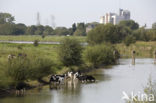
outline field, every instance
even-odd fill
[[[13,41],[35,41],[36,40],[40,41],[44,42],[42,41],[47,42],[59,42],[64,38],[67,36],[47,36],[44,38],[43,38],[39,35],[33,35],[35,36],[30,35],[32,36],[28,35],[16,36],[12,36],[8,35],[10,36],[0,36],[0,40]],[[86,37],[82,36],[75,36],[77,37],[73,36],[69,36],[69,38],[76,38],[81,42],[85,42],[86,41]]]
[[[5,55],[5,58],[8,54],[20,52],[26,52],[31,54],[32,53],[36,53],[41,56],[46,56],[55,60],[57,60],[56,53],[57,55],[56,50],[57,46],[55,45],[40,45],[37,47],[35,47],[31,44],[12,44],[2,43],[4,44],[0,44],[0,56],[4,57]],[[153,53],[155,49],[156,51],[156,42],[146,42],[138,41],[134,44],[132,44],[128,47],[126,46],[122,43],[116,44],[114,45],[120,53],[123,58],[127,58],[132,56],[131,55],[132,50],[135,50],[136,52],[136,57],[142,58],[146,58],[153,57]],[[39,36],[31,36],[27,35],[29,36],[0,36],[0,40],[18,41],[32,41],[36,40],[43,41],[50,41],[59,42],[64,38],[67,36],[47,36],[44,38],[38,35]],[[80,36],[71,36],[68,38],[75,38],[79,40],[81,42],[86,42],[86,37]],[[21,47],[22,47],[22,49],[18,49]]]
[[[19,44],[6,44],[2,43],[4,44],[0,44],[0,53],[5,56],[11,53],[18,52],[26,51],[29,52],[35,52],[43,56],[47,56],[51,58],[56,59],[56,57],[52,57],[50,57],[55,55],[56,56],[56,52],[54,50],[56,49],[56,45],[39,45],[39,47],[34,47],[33,45]],[[136,51],[136,56],[139,57],[153,57],[153,53],[155,49],[156,51],[156,42],[143,42],[139,41],[134,44],[132,44],[128,47],[123,44],[124,43],[116,44],[115,45],[115,46],[119,51],[123,58],[124,57],[131,57],[131,51],[134,50]],[[38,35],[33,36],[27,35],[23,35],[21,36],[0,36],[0,40],[15,41],[34,41],[36,40],[48,42],[54,41],[55,42],[59,42],[64,38],[67,36],[47,36],[44,38]],[[86,42],[86,37],[84,36],[69,36],[69,38],[75,38],[79,40],[81,42]],[[23,49],[21,50],[17,48],[22,47]]]
[[[17,55],[19,53],[24,53],[28,55],[28,56],[35,55],[42,57],[45,57],[50,59],[56,62],[57,62],[57,49],[58,45],[48,45],[40,44],[39,46],[35,47],[34,45],[30,44],[13,44],[1,43],[0,46],[0,63],[2,63],[2,61],[6,61],[8,59],[8,55],[11,54]]]

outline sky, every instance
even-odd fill
[[[10,13],[15,17],[16,23],[23,23],[27,25],[36,25],[37,23],[37,12],[41,13],[40,14],[40,21],[42,25],[50,25],[55,24],[56,27],[61,26],[70,27],[74,23],[83,22],[87,23],[97,21],[95,22],[100,22],[100,17],[104,15],[108,12],[111,12],[118,13],[120,8],[128,10],[131,12],[131,19],[135,20],[137,22],[142,26],[146,24],[149,29],[153,23],[156,22],[156,0],[0,0],[0,12],[5,12]]]

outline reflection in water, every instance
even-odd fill
[[[71,81],[73,80],[68,80],[63,87],[63,89],[62,87],[59,91],[58,90],[56,94],[52,94],[56,96],[57,95],[56,99],[55,97],[56,101],[53,103],[63,103],[61,102],[66,103],[79,103],[81,90],[81,84],[77,81],[79,80]]]
[[[18,96],[3,98],[4,99],[0,100],[0,103],[51,103],[48,101],[51,101],[52,97],[51,99],[51,95],[47,94],[42,93],[44,94],[33,93],[35,94],[31,93],[33,94],[27,94],[27,95],[23,97],[24,96],[19,97],[21,96],[16,97]]]
[[[133,91],[134,93],[138,93],[138,91],[142,91],[144,86],[146,86],[150,74],[152,78],[152,80],[156,80],[156,66],[153,62],[155,61],[152,59],[136,59],[135,64],[136,65],[131,65],[131,59],[121,59],[119,65],[115,65],[115,66],[105,68],[97,69],[89,73],[89,74],[94,75],[94,76],[97,80],[97,82],[95,83],[80,83],[77,81],[68,81],[63,85],[61,85],[59,89],[54,89],[50,90],[48,86],[44,87],[41,91],[33,90],[29,91],[26,96],[22,97],[13,97],[15,96],[3,98],[0,99],[0,103],[106,103],[123,103],[126,101],[121,100],[122,95],[122,91],[125,91],[126,93],[130,93]]]

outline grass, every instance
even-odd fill
[[[46,57],[56,62],[58,62],[57,52],[57,48],[59,45],[44,44],[40,44],[40,45],[36,47],[35,48],[33,44],[14,44],[4,43],[0,43],[0,63],[7,60],[7,56],[10,54],[12,54],[25,53],[29,55],[36,54],[36,55]],[[153,53],[155,49],[156,51],[156,42],[140,42],[140,41],[133,44],[132,44],[128,47],[121,43],[119,44],[115,44],[115,46],[119,51],[122,56],[126,58],[131,57],[131,53],[133,49],[134,50],[136,51],[136,57],[148,58],[153,57]]]
[[[56,54],[56,50],[55,52],[56,45],[39,45],[39,47],[34,47],[33,45],[27,44],[28,45],[24,44],[0,44],[0,54],[8,55],[10,53],[12,53],[21,52],[22,50],[18,50],[18,47],[23,47],[23,52],[24,51],[31,52],[35,52],[39,54],[39,55],[46,56],[50,58],[57,59]],[[132,44],[129,46],[128,47],[123,44],[124,43],[116,44],[115,45],[115,46],[119,51],[122,56],[122,57],[127,58],[131,57],[131,53],[133,49],[134,50],[136,51],[136,57],[143,58],[149,58],[153,57],[153,53],[155,49],[156,51],[156,42],[146,42],[138,41],[134,44]],[[67,36],[47,36],[44,38],[40,37],[42,36],[36,35],[33,36],[31,35],[13,36],[13,35],[6,36],[2,35],[1,37],[0,35],[0,40],[18,41],[34,41],[36,40],[48,42],[54,41],[55,42],[60,42],[64,38]],[[79,40],[81,42],[86,42],[86,37],[84,36],[71,36],[68,38],[75,38]],[[1,55],[0,56],[1,58]]]
[[[47,36],[44,38],[43,38],[39,35],[32,35],[34,36],[30,35],[24,35],[16,36],[10,35],[6,36],[2,35],[0,36],[0,40],[15,41],[33,41],[38,40],[44,42],[53,42],[51,41],[55,42],[59,42],[64,38],[67,36]],[[86,41],[86,37],[84,36],[69,36],[69,38],[76,38],[81,42],[85,42]]]
[[[57,61],[57,46],[59,45],[49,45],[41,44],[38,46],[36,47],[32,45],[34,44],[13,44],[5,43],[1,43],[0,46],[0,55],[1,53],[0,58],[0,62],[2,61],[6,61],[8,59],[8,55],[11,54],[17,55],[19,53],[26,53],[28,55],[34,55],[34,54],[38,56],[41,56],[46,57],[55,61]]]
[[[60,62],[58,61],[57,54],[57,49],[58,45],[56,45],[40,44],[40,45],[36,47],[32,44],[14,44],[4,43],[0,43],[0,86],[4,86],[6,88],[7,84],[8,86],[10,82],[11,84],[12,82],[13,81],[8,79],[10,78],[6,78],[6,73],[4,72],[8,69],[5,68],[7,63],[8,63],[8,56],[9,54],[13,54],[17,56],[19,52],[20,53],[24,53],[27,54],[28,57],[33,57],[34,55],[40,57],[48,58],[48,59],[53,61],[55,63],[59,64]],[[38,85],[38,83],[35,79],[35,81],[29,81],[30,84],[34,85]],[[60,71],[58,70],[55,72],[59,72],[63,70],[60,69]],[[60,68],[62,67],[58,67]]]
[[[154,52],[156,49],[156,42],[146,42],[138,41],[134,44],[132,44],[129,46],[128,47],[121,43],[120,44],[116,44],[115,46],[119,51],[122,57],[127,58],[131,57],[132,50],[135,50],[136,52],[136,57],[141,58],[152,58],[154,56]]]

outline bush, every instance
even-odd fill
[[[6,71],[5,72],[4,68],[6,69],[6,65],[5,67],[3,65],[3,68],[1,64],[0,71],[0,88],[1,88],[5,89],[10,87],[9,86],[13,83],[11,79],[11,77],[10,79],[7,75],[6,77]]]
[[[115,57],[114,59],[113,51],[114,51],[110,45],[94,45],[96,46],[91,46],[87,48],[86,49],[84,52],[84,60],[87,64],[92,66],[95,67],[99,66],[100,65],[104,65],[111,64],[115,62]]]
[[[137,30],[133,32],[133,36],[137,39],[135,40],[144,41],[149,41],[149,37],[147,31],[143,26],[142,28],[140,28]]]
[[[31,60],[30,67],[30,71],[29,69],[30,75],[29,73],[29,78],[33,80],[39,80],[40,81],[43,77],[47,76],[52,73],[55,72],[54,67],[53,67],[54,65],[53,61],[49,60],[50,59],[37,57],[35,59],[35,56],[32,62]]]
[[[127,47],[128,46],[131,44],[136,42],[135,36],[134,38],[132,35],[130,35],[126,37],[124,41],[124,43]]]
[[[8,77],[9,76],[15,81],[23,81],[28,79],[29,69],[29,62],[31,62],[27,59],[17,58],[15,58],[11,60],[8,62],[8,70],[7,68],[8,72],[7,70]]]
[[[67,38],[65,38],[61,43],[61,45],[60,45],[58,53],[59,59],[63,65],[67,66],[78,65],[81,63],[81,56],[82,58],[81,54],[82,50],[82,46],[81,46],[80,42],[75,39]]]
[[[37,40],[35,40],[33,44],[34,44],[35,47],[39,45],[39,41]]]
[[[33,57],[28,57],[24,58],[18,57],[13,59],[11,59],[8,63],[7,70],[6,74],[7,72],[8,77],[12,78],[12,81],[17,82],[24,82],[24,81],[29,79],[34,80],[40,80],[45,76],[47,76],[53,72],[55,71],[53,69],[52,71],[53,62],[50,60],[45,58]]]
[[[147,35],[150,41],[156,41],[156,29],[151,29],[147,30]]]

